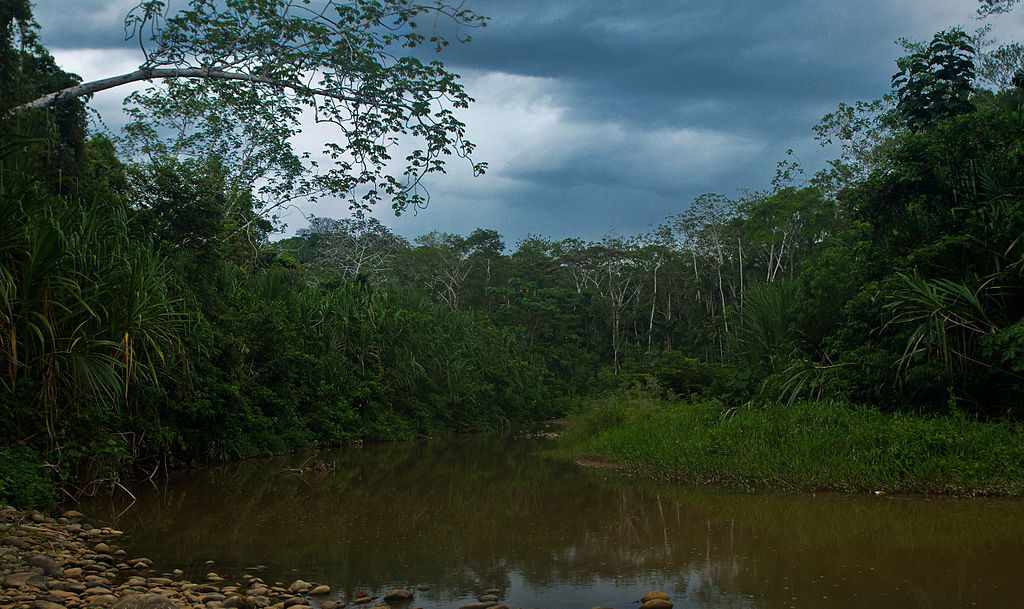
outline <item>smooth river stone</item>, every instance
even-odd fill
[[[154,594],[137,594],[125,596],[113,604],[111,609],[177,609],[176,604],[165,596]]]
[[[32,571],[26,572],[19,572],[8,574],[4,579],[4,587],[17,588],[26,585],[38,588],[45,587],[47,583],[46,578]]]
[[[146,579],[147,583],[152,585],[167,586],[174,584],[173,580],[163,577],[151,577]]]
[[[30,544],[26,541],[16,536],[7,536],[9,537],[0,538],[0,544],[14,547],[23,549],[29,547]]]
[[[229,596],[222,602],[221,606],[226,609],[252,609],[255,605],[254,601],[249,597],[236,594]]]
[[[644,602],[640,607],[640,609],[672,609],[674,603],[664,599],[657,598]]]
[[[411,591],[404,589],[397,589],[389,591],[384,597],[385,602],[394,602],[411,600],[415,597]]]
[[[49,557],[42,555],[32,555],[27,560],[28,564],[33,567],[37,567],[42,569],[47,576],[58,578],[63,578],[64,574],[63,570],[56,561]]]
[[[310,590],[308,593],[311,595],[317,596],[330,594],[331,590],[329,586],[325,585],[318,585]]]
[[[86,595],[105,595],[112,594],[111,590],[105,587],[101,586],[93,586],[84,591]]]
[[[641,599],[641,603],[645,603],[651,600],[657,599],[666,600],[670,600],[670,597],[665,593],[658,590],[654,590],[644,595]]]
[[[50,590],[50,591],[46,599],[57,603],[65,603],[69,599],[77,597],[77,594],[73,592],[62,590]]]

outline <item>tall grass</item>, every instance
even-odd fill
[[[714,400],[687,403],[640,397],[606,396],[581,406],[567,435],[568,445],[574,455],[614,462],[632,474],[673,481],[722,484],[735,487],[810,491],[827,490],[861,492],[1021,495],[1024,491],[1024,433],[1013,423],[975,421],[960,412],[939,417],[883,412],[876,409],[833,402],[799,402],[763,408],[726,409]]]

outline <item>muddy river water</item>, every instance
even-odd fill
[[[303,580],[330,585],[339,599],[350,600],[361,590],[379,594],[389,589],[425,586],[412,605],[432,609],[454,609],[487,588],[499,588],[501,602],[514,608],[587,609],[597,606],[631,609],[645,592],[657,588],[669,594],[676,608],[796,608],[1024,607],[1024,502],[1019,500],[821,495],[752,494],[716,489],[668,486],[629,479],[613,472],[579,466],[550,456],[546,440],[479,435],[448,439],[352,447],[319,453],[246,461],[203,471],[177,473],[160,482],[132,487],[135,501],[123,492],[82,506],[95,523],[110,524],[127,532],[130,554],[147,556],[167,571],[177,567],[199,580],[211,570],[228,579],[256,573],[269,583]],[[319,459],[334,471],[294,475],[291,470],[314,465]]]

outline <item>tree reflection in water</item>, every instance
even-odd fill
[[[677,607],[873,607],[955,606],[1016,607],[1024,589],[1017,567],[1024,563],[1024,506],[1018,501],[751,494],[634,482],[614,473],[583,468],[545,454],[544,440],[517,440],[493,435],[355,447],[318,454],[318,458],[336,464],[333,472],[292,476],[274,473],[299,466],[308,458],[295,456],[246,461],[204,471],[177,473],[157,486],[132,489],[138,500],[127,511],[123,495],[97,500],[86,507],[93,519],[128,531],[132,555],[146,555],[168,570],[179,567],[196,577],[210,570],[203,561],[213,560],[220,575],[238,577],[247,566],[266,565],[262,575],[269,582],[299,578],[328,584],[348,600],[360,589],[375,591],[424,584],[432,588],[417,595],[416,604],[429,608],[457,606],[484,588],[501,588],[503,602],[513,607],[628,607],[652,587],[668,591]]]

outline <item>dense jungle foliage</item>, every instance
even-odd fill
[[[113,139],[88,130],[84,103],[68,99],[52,110],[9,113],[17,104],[75,82],[36,41],[28,13],[9,10],[2,17],[0,55],[0,218],[5,228],[0,257],[0,501],[39,505],[51,499],[53,484],[81,490],[118,481],[126,473],[362,440],[407,438],[557,416],[575,397],[624,386],[660,394],[713,397],[724,407],[758,408],[799,399],[868,404],[892,413],[935,413],[1014,422],[1024,413],[1018,396],[1024,388],[1024,89],[991,59],[1008,47],[978,54],[973,39],[957,29],[939,33],[929,44],[910,44],[893,80],[892,98],[837,108],[815,128],[823,144],[838,144],[843,155],[812,177],[787,160],[769,189],[737,198],[704,194],[647,234],[590,241],[532,236],[508,248],[497,232],[481,228],[465,236],[435,232],[408,241],[371,217],[313,218],[297,236],[277,241],[255,195],[232,179],[230,160],[216,154],[125,156]]]

